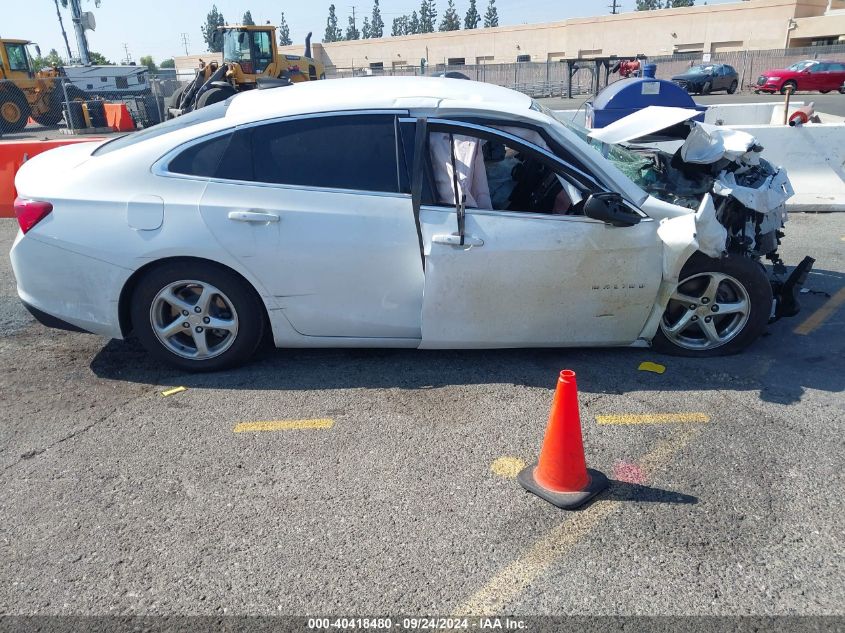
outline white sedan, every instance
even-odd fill
[[[718,222],[710,194],[702,196],[698,211],[654,198],[622,173],[616,152],[598,152],[570,127],[523,94],[487,84],[440,78],[368,78],[301,83],[290,87],[251,91],[151,128],[106,142],[75,144],[34,157],[18,171],[16,211],[21,230],[10,253],[21,300],[43,324],[119,338],[136,335],[154,357],[189,370],[215,370],[247,361],[268,333],[278,347],[490,348],[546,346],[649,346],[673,353],[702,356],[738,352],[759,336],[772,314],[773,290],[755,251],[730,247],[732,230]]]

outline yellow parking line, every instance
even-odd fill
[[[836,293],[819,308],[793,330],[795,334],[804,335],[808,335],[823,324],[845,301],[845,286]]]
[[[625,425],[642,424],[688,422],[698,422],[705,423],[710,420],[710,416],[703,413],[668,413],[664,414],[644,414],[596,415],[596,422],[601,425],[608,425],[612,424]]]
[[[491,615],[504,612],[505,608],[558,560],[564,556],[583,538],[588,535],[602,520],[621,507],[622,501],[609,501],[600,499],[584,510],[574,514],[567,520],[552,529],[537,541],[519,558],[509,564],[499,572],[478,591],[454,610],[455,615],[466,616]],[[687,445],[701,430],[691,427],[679,433],[675,437],[661,442],[640,460],[639,467],[648,476],[666,465],[673,456]]]
[[[233,430],[234,433],[269,431],[294,430],[321,429],[328,429],[333,427],[334,423],[334,419],[304,419],[302,420],[289,420],[244,422],[238,423]]]

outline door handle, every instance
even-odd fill
[[[232,211],[228,213],[228,218],[231,220],[252,223],[262,223],[279,222],[279,215],[273,213],[250,211]]]
[[[454,234],[440,234],[432,236],[432,242],[442,244],[459,247],[464,246],[464,247],[468,246],[479,247],[484,245],[483,239],[470,235],[465,235],[463,245],[461,245],[461,236]]]

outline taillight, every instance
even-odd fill
[[[19,197],[14,200],[14,211],[21,229],[24,235],[54,210],[52,204],[48,202],[25,199]]]

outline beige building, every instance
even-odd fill
[[[686,53],[705,53],[792,48],[821,44],[845,43],[845,0],[747,0],[741,2],[570,19],[558,22],[349,41],[313,45],[313,54],[327,66],[339,69],[370,68],[377,71],[419,65],[421,59],[427,59],[429,65],[509,63],[520,61],[544,62],[564,59],[644,55],[652,57]],[[177,69],[195,69],[197,56],[176,58]],[[302,54],[303,44],[281,48],[283,52]],[[207,62],[213,54],[202,56]]]

